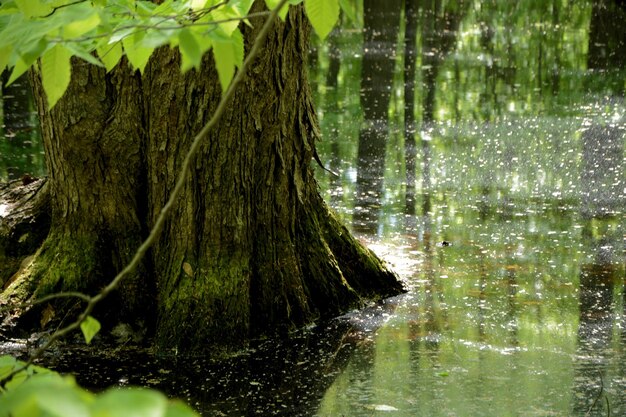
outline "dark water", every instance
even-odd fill
[[[588,416],[626,415],[625,230],[626,185],[624,171],[626,130],[624,10],[610,2],[519,1],[449,2],[403,10],[402,2],[394,1],[380,5],[366,1],[366,21],[353,22],[346,15],[341,28],[315,50],[311,73],[324,138],[317,146],[322,160],[338,177],[319,170],[317,174],[324,196],[354,232],[398,271],[410,292],[384,303],[300,332],[289,340],[262,342],[225,363],[196,359],[153,358],[141,352],[90,360],[79,374],[80,382],[89,387],[136,384],[154,386],[186,399],[204,415],[435,416]],[[60,369],[75,369],[78,360],[71,356],[53,364]],[[4,152],[0,171],[8,169]]]

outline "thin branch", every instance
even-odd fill
[[[114,15],[122,16],[126,15],[137,18],[156,18],[161,17],[162,19],[149,25],[141,24],[136,25],[130,24],[118,27],[106,33],[81,37],[73,39],[53,38],[49,40],[52,43],[80,42],[105,38],[113,34],[129,29],[176,30],[187,27],[202,26],[215,26],[224,23],[236,21],[242,21],[253,17],[270,15],[271,11],[267,11],[252,13],[245,16],[227,18],[200,23],[195,21],[217,9],[228,4],[228,0],[226,0],[207,8],[199,9],[181,14],[167,15],[148,15],[144,16],[129,12],[125,13],[118,13]],[[161,26],[164,22],[180,20],[181,20],[176,26]],[[65,7],[82,2],[86,0],[79,0],[75,2],[61,7]],[[189,21],[192,23],[184,23],[184,21]]]
[[[147,238],[143,242],[136,251],[131,261],[117,274],[113,280],[96,295],[91,297],[87,305],[76,321],[52,334],[48,339],[29,359],[24,365],[0,380],[0,384],[3,384],[15,375],[28,367],[50,347],[52,343],[68,334],[79,327],[80,325],[93,310],[96,305],[119,286],[120,282],[137,268],[148,250],[154,243],[161,232],[168,216],[175,202],[183,189],[192,162],[199,149],[202,142],[219,121],[233,97],[238,86],[243,80],[248,69],[258,54],[281,8],[286,4],[288,0],[281,0],[279,4],[273,9],[260,31],[253,45],[239,70],[236,74],[230,85],[224,93],[212,117],[195,137],[185,157],[175,186],[170,195],[168,200],[161,210],[157,219]]]
[[[221,2],[207,8],[201,9],[194,11],[195,18],[200,18],[218,8],[222,6],[224,6],[228,4],[229,0],[225,0]]]
[[[226,6],[230,0],[224,0],[220,2],[208,7],[192,10],[193,9],[188,9],[181,13],[177,14],[155,14],[155,15],[147,13],[148,14],[139,13],[132,11],[124,12],[112,13],[113,16],[129,16],[135,18],[163,17],[165,19],[162,21],[169,20],[174,20],[180,18],[189,18],[189,16],[195,16],[198,18],[203,16],[223,6]]]
[[[77,4],[85,2],[87,0],[78,0],[76,1],[58,6],[54,7],[51,12],[46,15],[40,16],[41,18],[45,18],[49,17],[54,14],[57,10]]]
[[[600,390],[598,394],[590,407],[586,413],[584,417],[589,417],[591,412],[595,407],[598,401],[602,396],[604,387],[602,375],[599,371],[599,376],[601,384],[600,386]],[[610,407],[609,409],[609,414],[610,412]],[[607,397],[607,401],[608,403],[608,399]]]
[[[97,35],[93,35],[70,39],[63,39],[62,37],[52,38],[48,41],[52,43],[57,43],[80,42],[105,38],[113,34],[127,30],[127,29],[160,30],[164,31],[169,30],[178,30],[182,28],[207,26],[208,27],[213,27],[223,23],[238,21],[242,21],[250,18],[266,16],[272,13],[264,10],[263,12],[256,12],[245,16],[228,18],[201,23],[193,22],[188,24],[182,23],[175,26],[160,26],[161,22],[156,23],[152,25],[144,25],[140,24],[136,25],[127,25],[119,27],[109,32]],[[167,20],[163,20],[164,23]]]
[[[91,301],[91,297],[83,293],[77,292],[60,292],[58,293],[54,293],[32,301],[28,301],[20,304],[16,306],[5,306],[0,308],[0,312],[4,313],[4,312],[16,309],[20,309],[30,307],[47,302],[54,299],[65,298],[78,298],[88,303]]]
[[[83,293],[77,292],[59,292],[61,293],[56,293],[45,296],[39,299],[35,300],[31,302],[23,303],[27,306],[32,306],[40,304],[54,299],[61,298],[78,298],[88,303],[91,301],[91,297]]]

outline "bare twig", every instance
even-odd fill
[[[35,300],[25,302],[18,305],[6,306],[0,307],[0,312],[5,312],[10,310],[21,309],[34,306],[40,304],[44,303],[51,300],[61,298],[78,298],[88,303],[91,301],[91,297],[83,293],[77,292],[61,292],[57,293],[51,294]]]
[[[177,181],[166,203],[161,210],[157,219],[148,236],[136,251],[131,261],[115,276],[113,280],[96,295],[90,298],[84,310],[74,322],[52,334],[48,339],[29,359],[21,368],[15,370],[0,381],[2,384],[32,364],[34,360],[41,356],[53,343],[79,327],[82,322],[87,318],[97,304],[119,286],[120,282],[137,268],[147,251],[154,243],[159,235],[172,208],[183,188],[192,162],[202,142],[219,121],[233,97],[237,86],[242,82],[249,67],[256,57],[280,10],[288,1],[282,0],[272,11],[261,29],[240,69],[223,95],[212,117],[195,137],[186,155],[179,173]]]
[[[603,379],[602,374],[601,372],[598,372],[601,384],[600,386],[600,390],[598,394],[594,400],[592,404],[586,413],[584,417],[589,417],[592,411],[595,407],[597,403],[602,396],[604,389]],[[609,397],[605,395],[605,400],[607,404],[608,416],[610,417],[610,406],[608,398]]]
[[[85,2],[87,0],[78,0],[73,2],[54,7],[50,13],[47,14],[39,17],[44,18],[45,18],[50,16],[54,14],[57,10],[66,7],[73,6],[73,5]]]

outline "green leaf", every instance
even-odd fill
[[[26,71],[30,68],[30,64],[26,64],[21,58],[18,58],[13,68],[13,70],[7,82],[7,85],[10,85],[17,79]]]
[[[245,16],[245,14],[240,13],[240,9],[230,5],[225,5],[213,11],[210,16],[213,21],[220,21],[219,26],[229,37],[238,26],[239,24],[239,19]]]
[[[135,0],[134,3],[136,10],[140,16],[146,15],[147,16],[154,14],[154,12],[159,6],[156,4],[149,1],[141,0]],[[171,4],[171,2],[172,1],[166,0],[166,2],[169,1]]]
[[[63,377],[55,372],[36,366],[29,366],[26,371],[21,372],[18,377],[13,379],[0,390],[0,416],[23,417],[193,417],[200,417],[192,408],[178,400],[170,401],[162,394],[155,390],[140,388],[111,389],[99,395],[94,395],[78,386],[72,377]],[[25,365],[11,356],[0,356],[0,375],[5,375],[16,367]]]
[[[29,18],[34,17],[44,16],[48,14],[52,11],[52,8],[39,0],[14,0],[16,4],[25,17]]]
[[[255,0],[237,0],[239,1],[232,3],[232,7],[237,9],[239,13],[240,16],[244,16],[248,15],[250,9],[254,1]]]
[[[26,371],[21,371],[12,376],[14,377],[12,377],[4,386],[7,390],[12,390],[24,383],[24,382],[28,380],[28,375]]]
[[[41,58],[41,65],[42,83],[47,96],[49,109],[52,109],[57,102],[62,96],[68,87],[71,77],[71,66],[70,59],[72,55],[68,50],[58,43],[57,45],[47,51]]]
[[[166,415],[167,404],[167,400],[165,396],[157,391],[140,388],[131,388],[123,390],[111,389],[98,397],[91,407],[92,417],[162,417]]]
[[[71,384],[67,383],[59,387],[46,387],[46,389],[39,389],[36,393],[37,401],[41,410],[46,412],[47,415],[58,417],[89,417],[89,412],[88,407],[84,400],[89,397]]]
[[[11,45],[7,45],[3,47],[0,47],[0,72],[1,74],[8,64],[12,50],[13,49]]]
[[[73,21],[67,24],[63,28],[63,35],[65,39],[77,38],[89,32],[97,27],[101,22],[100,15],[94,11],[90,16],[78,21]]]
[[[340,5],[341,9],[348,18],[349,21],[354,22],[358,22],[357,8],[356,1],[354,0],[339,0]]]
[[[223,32],[218,31],[212,32],[214,58],[222,90],[225,91],[232,79],[234,74],[235,68],[241,66],[244,54],[243,37],[238,29],[233,32],[231,37],[226,37]]]
[[[190,8],[195,11],[196,10],[204,8],[207,2],[207,0],[191,0],[190,4]]]
[[[108,72],[109,72],[118,64],[123,54],[122,45],[123,44],[119,41],[112,44],[108,44],[100,46],[97,49],[98,56]]]
[[[179,29],[150,29],[145,31],[141,40],[141,46],[148,48],[155,49],[158,47],[172,42],[173,38],[178,36]]]
[[[278,14],[281,19],[281,20],[285,20],[289,10],[289,2],[282,7]],[[266,5],[269,10],[273,10],[277,7],[281,0],[265,0]]]
[[[13,82],[33,65],[33,64],[41,55],[45,51],[47,46],[47,42],[45,40],[41,39],[26,52],[19,56],[15,63],[13,71],[7,83],[8,86]]]
[[[231,40],[233,44],[233,50],[235,62],[236,67],[240,68],[243,63],[244,57],[244,40],[242,35],[239,29],[238,29],[232,33]]]
[[[86,343],[89,344],[93,338],[98,332],[100,330],[101,326],[98,320],[97,320],[91,316],[88,316],[81,322],[80,327],[85,338]]]
[[[76,386],[73,378],[64,378],[54,373],[47,373],[32,376],[19,385],[8,387],[6,392],[2,394],[2,399],[0,403],[0,416],[10,415],[16,417],[20,416],[24,417],[40,415],[54,417],[89,417],[87,404],[92,400],[92,395]]]
[[[155,48],[148,48],[140,44],[141,39],[139,38],[140,34],[136,33],[124,38],[122,42],[126,55],[133,68],[137,69],[143,74],[145,67],[148,62],[151,55]]]
[[[15,368],[17,364],[17,360],[13,357],[8,355],[0,356],[0,380],[6,378]]]
[[[86,47],[79,43],[67,43],[63,46],[71,52],[72,56],[76,56],[92,64],[100,67],[104,67],[101,61],[100,61],[86,49]]]
[[[339,14],[339,5],[338,0],[304,0],[305,9],[308,17],[315,31],[321,39],[324,39],[330,32],[338,20]]]
[[[170,401],[167,406],[165,417],[200,417],[197,413],[187,405],[179,401]]]
[[[194,67],[199,70],[202,57],[202,52],[196,39],[189,29],[182,29],[179,34],[179,47],[182,58],[181,69],[183,73]]]
[[[226,42],[214,42],[213,49],[214,57],[220,83],[223,91],[227,89],[233,77],[235,69],[235,52],[232,43]]]
[[[41,414],[39,405],[36,398],[32,396],[28,398],[21,401],[11,410],[11,414],[8,416],[15,417],[25,417],[38,416]]]
[[[15,14],[15,13],[19,12],[19,8],[17,6],[14,1],[7,1],[0,4],[0,16],[9,15]]]
[[[135,29],[131,27],[126,27],[126,23],[120,23],[118,26],[112,29],[110,34],[109,43],[113,43],[124,39],[128,37],[132,36],[135,31]]]

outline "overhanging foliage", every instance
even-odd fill
[[[203,55],[212,49],[222,89],[227,89],[237,68],[241,66],[244,56],[244,40],[238,26],[242,22],[250,26],[248,15],[254,0],[166,0],[160,4],[139,0],[7,0],[0,7],[0,71],[7,69],[11,71],[9,84],[41,60],[38,66],[50,109],[63,95],[69,84],[71,76],[70,58],[76,57],[111,71],[125,55],[131,66],[142,73],[154,50],[160,46],[178,47],[181,54],[181,68],[183,72],[200,67]],[[338,19],[340,0],[289,0],[288,5],[297,5],[303,2],[310,21],[319,36],[326,37]],[[279,0],[264,0],[270,10],[278,4]],[[289,8],[284,6],[279,15],[284,20]]]

